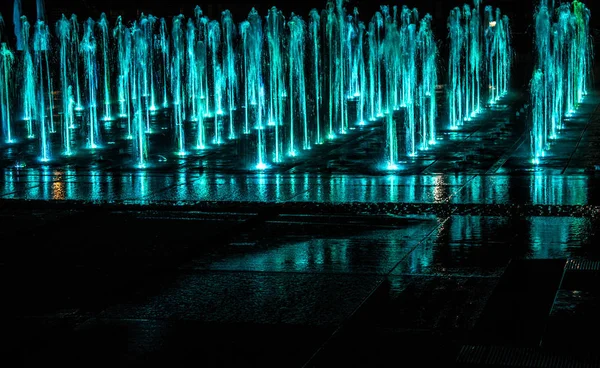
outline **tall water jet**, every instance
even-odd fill
[[[168,105],[168,97],[167,93],[168,83],[168,77],[167,77],[169,68],[168,67],[170,59],[169,58],[170,44],[168,36],[167,24],[164,18],[161,18],[159,22],[160,23],[159,38],[159,46],[160,52],[162,59],[162,88],[163,86],[162,97],[163,102],[162,105],[165,109]]]
[[[36,119],[39,130],[40,154],[40,160],[47,163],[51,157],[51,147],[49,134],[51,130],[49,122],[46,115],[45,102],[46,97],[45,86],[45,77],[49,76],[49,71],[44,69],[48,67],[47,60],[47,53],[49,49],[49,36],[47,27],[43,21],[38,21],[35,28],[33,44],[34,54],[34,64],[37,72],[36,79],[38,83],[37,97],[36,101],[38,106]],[[49,114],[52,114],[51,109]]]
[[[533,119],[532,129],[530,134],[531,148],[533,159],[533,163],[538,164],[541,157],[543,157],[546,146],[546,128],[544,123],[546,119],[544,110],[546,103],[546,93],[544,81],[545,77],[543,73],[539,68],[534,73],[531,85],[532,120]]]
[[[402,46],[402,69],[401,73],[402,87],[402,94],[401,105],[406,108],[406,121],[405,125],[406,137],[406,153],[410,156],[415,156],[417,152],[416,135],[415,96],[417,88],[416,54],[417,50],[416,41],[416,26],[411,20],[413,12],[405,6],[402,11],[402,24],[400,32],[400,42]]]
[[[335,138],[334,120],[337,110],[336,106],[337,106],[336,94],[338,90],[336,87],[337,79],[336,80],[337,74],[336,70],[338,69],[336,55],[339,50],[336,46],[337,40],[335,36],[335,31],[338,24],[334,13],[335,9],[332,2],[328,2],[326,8],[323,12],[323,17],[325,25],[325,35],[327,51],[327,79],[328,89],[327,87],[329,112],[328,117],[329,122],[328,127],[328,139],[332,139]]]
[[[36,7],[37,19],[40,20],[45,21],[45,10],[44,1],[42,0],[36,0]]]
[[[198,65],[196,31],[194,19],[190,18],[187,23],[186,36],[186,52],[187,62],[186,66],[187,68],[186,72],[187,78],[186,84],[189,108],[191,112],[191,120],[197,120],[200,113],[199,98],[200,94],[199,87]]]
[[[396,170],[399,156],[398,151],[398,140],[397,123],[394,117],[393,109],[387,114],[385,122],[385,140],[385,153],[384,158],[387,170]],[[393,41],[397,41],[397,37],[395,37],[390,33],[386,32],[386,36],[382,50],[386,76],[386,80],[393,81],[394,75],[394,71],[397,66],[396,61],[397,57],[394,51],[394,46]],[[386,83],[386,96],[387,100],[386,103],[388,106],[393,104],[393,83]]]
[[[23,50],[23,43],[22,23],[21,19],[22,15],[22,11],[21,0],[15,0],[13,6],[13,18],[14,32],[16,39],[16,50],[20,51]]]
[[[214,21],[209,22],[208,27],[209,47],[211,56],[212,72],[213,95],[214,101],[214,136],[213,143],[218,145],[222,143],[222,133],[220,127],[219,116],[223,114],[222,105],[222,97],[223,79],[221,65],[219,55],[221,40],[221,35],[219,23],[213,20]]]
[[[80,48],[79,27],[79,23],[75,14],[72,14],[70,19],[71,23],[71,38],[70,59],[73,66],[73,73],[75,89],[74,93],[75,95],[75,110],[82,111],[83,107],[81,97],[81,91],[79,78],[80,74],[79,72],[80,58]]]
[[[436,89],[437,81],[437,47],[431,27],[431,22],[432,18],[428,13],[421,21],[418,36],[418,56],[420,63],[420,85],[418,90],[419,112],[419,117],[421,141],[420,148],[426,151],[432,145],[436,144],[436,128],[435,124],[437,113]],[[472,80],[478,80],[475,73]],[[477,101],[472,101],[474,107]],[[471,49],[475,54],[475,48]]]
[[[314,94],[313,99],[314,103],[315,123],[315,144],[323,144],[323,133],[321,125],[321,115],[320,106],[322,102],[321,79],[320,69],[321,65],[320,60],[321,56],[320,51],[320,45],[321,29],[320,25],[321,21],[318,11],[315,9],[311,9],[309,16],[309,35],[312,57],[312,72],[313,78],[312,82],[314,87]]]
[[[338,87],[337,96],[339,112],[339,120],[341,121],[340,134],[346,134],[348,128],[347,105],[347,93],[346,72],[347,63],[345,63],[346,57],[347,59],[345,46],[347,37],[346,16],[346,11],[343,5],[346,0],[336,0],[336,6],[338,30],[338,51],[336,63],[336,79]]]
[[[80,45],[80,51],[83,57],[85,69],[86,84],[88,95],[88,106],[87,148],[94,149],[99,147],[100,140],[99,135],[99,124],[97,114],[97,90],[98,86],[97,77],[97,57],[96,53],[97,49],[96,40],[94,36],[94,28],[95,22],[90,18],[84,23],[84,33]]]
[[[4,141],[9,144],[14,142],[13,133],[13,129],[11,123],[11,96],[10,92],[12,69],[14,61],[14,55],[6,43],[2,42],[0,45],[0,66],[2,69],[0,72],[0,106],[2,113],[2,125]]]
[[[367,96],[366,95],[366,69],[364,53],[364,42],[365,26],[363,22],[359,22],[357,31],[358,33],[357,47],[358,73],[359,83],[358,90],[359,98],[357,110],[357,120],[359,125],[365,125],[365,120],[364,116],[366,107]]]
[[[129,29],[124,25],[120,16],[118,16],[115,27],[113,31],[113,36],[116,40],[117,46],[117,68],[118,72],[117,81],[117,97],[119,105],[119,118],[127,118],[127,139],[132,139],[132,132],[130,108],[130,94],[129,81],[130,77],[131,49]]]
[[[157,19],[157,18],[152,15],[148,15],[140,24],[143,31],[147,49],[147,52],[145,62],[146,66],[145,73],[145,88],[148,100],[147,103],[149,111],[157,111],[156,103],[155,82],[155,72],[154,49],[154,29]],[[147,126],[147,130],[150,131],[149,126]]]
[[[203,66],[202,83],[202,99],[203,97],[205,111],[204,116],[209,117],[211,113],[211,106],[209,79],[210,70],[209,65],[209,43],[210,45],[208,26],[209,22],[209,18],[202,15],[202,10],[197,6],[195,10],[196,22],[196,26],[198,30],[199,38],[202,42],[200,55],[201,59],[201,65]]]
[[[474,114],[480,112],[481,108],[481,66],[482,58],[481,29],[480,0],[474,0],[474,7],[471,11],[470,28],[470,35],[469,58],[467,61],[469,69],[471,83],[470,88],[471,92],[470,96],[471,98],[470,102]]]
[[[30,25],[25,16],[21,17],[22,24],[21,28],[22,32],[22,46],[23,48],[21,64],[22,69],[21,74],[22,78],[21,83],[23,111],[23,118],[27,123],[27,135],[29,139],[34,138],[33,120],[36,115],[36,101],[35,88],[36,72],[34,69],[33,61],[30,49]]]
[[[585,93],[591,69],[592,54],[589,31],[589,10],[581,3],[575,0],[571,4],[565,3],[559,5],[557,9],[549,9],[546,1],[541,2],[535,15],[535,41],[537,53],[535,69],[531,84],[532,119],[531,140],[532,163],[538,164],[545,151],[549,148],[552,139],[556,139],[564,123],[564,116],[570,117],[574,114]],[[554,23],[552,13],[558,15]]]
[[[489,101],[492,105],[499,100],[508,90],[508,83],[510,75],[512,52],[510,40],[509,25],[508,17],[502,15],[500,9],[496,9],[495,16],[492,6],[487,6],[485,10],[488,22],[488,26],[486,30],[486,49],[488,54],[486,56],[488,64],[488,75],[490,93]]]
[[[171,63],[171,90],[173,98],[173,112],[174,118],[173,120],[174,126],[176,147],[178,155],[182,156],[186,154],[185,145],[184,112],[185,107],[184,88],[184,83],[183,79],[185,68],[185,59],[184,50],[185,50],[183,26],[184,15],[180,15],[173,18],[172,34],[173,46],[173,55]]]
[[[150,120],[150,111],[155,107],[151,105],[151,81],[152,75],[150,70],[152,54],[152,34],[149,16],[141,14],[136,31],[137,32],[133,39],[135,51],[135,64],[132,66],[135,67],[135,81],[140,83],[141,88],[136,88],[138,98],[136,105],[141,112],[139,118],[142,119],[146,133],[151,133]],[[185,115],[185,103],[182,108]],[[135,140],[135,131],[134,138]]]
[[[137,168],[145,168],[147,163],[148,151],[147,123],[148,115],[148,108],[143,109],[142,104],[143,100],[142,97],[146,89],[147,62],[149,50],[147,36],[143,27],[132,27],[131,36],[133,44],[133,52],[132,73],[136,76],[131,80],[135,81],[131,88],[137,89],[137,100],[134,106],[134,115],[132,131],[133,138],[132,141],[132,146],[134,161]]]
[[[112,119],[111,108],[110,88],[111,84],[110,75],[109,42],[109,34],[108,21],[104,12],[102,13],[99,21],[97,24],[100,30],[102,57],[103,68],[102,73],[104,96],[103,102],[104,106],[104,117],[101,119],[107,121]]]
[[[449,78],[448,82],[449,86],[448,96],[450,128],[454,129],[463,124],[464,115],[463,114],[463,83],[462,56],[464,41],[463,29],[461,24],[462,20],[462,13],[458,7],[451,11],[448,21],[448,26],[450,42],[449,67],[448,66]]]
[[[222,14],[223,40],[224,44],[223,53],[223,79],[226,84],[226,92],[229,114],[229,130],[228,139],[235,139],[236,135],[236,130],[234,124],[234,117],[236,90],[237,86],[236,67],[235,63],[236,55],[234,49],[234,39],[236,36],[236,28],[231,14],[229,10],[225,10]]]
[[[368,33],[368,67],[369,71],[368,75],[369,83],[369,98],[370,120],[374,120],[383,116],[382,99],[382,74],[381,69],[382,59],[382,38],[381,34],[383,29],[383,18],[381,12],[376,12],[369,24]]]
[[[268,125],[274,126],[275,134],[273,154],[273,161],[277,163],[282,162],[281,147],[280,126],[283,125],[283,96],[285,92],[284,77],[283,32],[284,18],[281,12],[272,6],[267,16],[267,24],[266,28],[269,62],[269,118]]]
[[[69,61],[69,52],[71,36],[71,22],[63,15],[56,25],[56,32],[59,39],[60,46],[59,50],[60,60],[62,107],[63,122],[62,123],[63,153],[68,156],[72,155],[71,138],[70,130],[73,124],[71,110],[72,100],[69,92],[71,86],[69,78],[69,74],[73,72]]]
[[[249,121],[252,117],[250,115],[252,112],[254,121],[253,128],[257,131],[256,154],[256,169],[262,170],[267,167],[265,133],[265,124],[263,120],[265,101],[262,71],[262,56],[263,42],[262,21],[260,16],[254,7],[248,15],[248,20],[241,23],[239,28],[242,39],[243,55],[245,110],[245,125],[243,130],[245,134],[251,134],[251,129]]]
[[[306,104],[306,94],[304,64],[305,24],[303,20],[298,16],[293,14],[288,24],[290,30],[289,45],[289,76],[290,76],[288,101],[289,99],[290,113],[289,138],[290,146],[288,153],[292,156],[296,155],[297,140],[296,135],[301,136],[302,148],[305,150],[310,149],[310,140]],[[297,96],[298,107],[300,119],[297,119],[294,108],[294,103]]]

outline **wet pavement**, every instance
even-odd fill
[[[189,159],[144,171],[126,169],[113,161],[97,161],[92,168],[84,165],[8,166],[0,173],[0,282],[3,293],[1,328],[3,333],[2,356],[14,366],[60,365],[65,366],[258,366],[265,367],[386,366],[401,362],[409,366],[468,367],[600,367],[597,308],[600,304],[599,176],[595,174],[600,147],[597,143],[600,96],[590,96],[538,168],[528,164],[526,127],[519,112],[522,97],[516,96],[458,132],[442,131],[434,151],[405,162],[395,175],[365,168],[371,132],[360,132],[335,146],[322,149],[326,170],[314,157],[263,173],[236,172],[210,159]]]

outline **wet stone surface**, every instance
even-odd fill
[[[26,144],[4,151],[0,159],[0,286],[3,298],[0,326],[6,342],[0,345],[2,356],[20,366],[56,365],[78,367],[190,365],[283,367],[324,366],[386,366],[400,358],[405,365],[449,367],[497,366],[514,361],[530,367],[541,361],[597,363],[598,338],[585,338],[600,327],[596,312],[600,303],[598,283],[600,191],[595,159],[600,158],[598,95],[590,95],[538,167],[531,166],[524,116],[516,116],[525,99],[517,93],[456,131],[439,129],[439,139],[430,151],[405,159],[393,176],[378,167],[382,124],[351,130],[347,135],[264,172],[249,172],[239,167],[243,147],[225,144],[222,149],[176,159],[167,152],[153,152],[153,167],[139,171],[128,166],[126,150],[120,147],[44,166],[33,163],[34,149]]]

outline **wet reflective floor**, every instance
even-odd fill
[[[100,164],[96,167],[68,166],[5,168],[0,174],[0,284],[3,293],[0,352],[14,366],[62,365],[71,367],[144,366],[246,366],[275,367],[387,366],[401,362],[413,367],[600,367],[597,311],[600,306],[600,192],[595,168],[600,151],[596,105],[590,104],[586,118],[574,123],[552,147],[550,159],[535,169],[526,163],[527,144],[517,125],[501,133],[494,120],[476,127],[469,138],[455,141],[452,151],[436,153],[394,175],[361,171],[334,161],[330,171],[317,170],[309,161],[267,174],[193,169],[188,161],[171,170],[136,171]],[[472,160],[461,160],[465,151]]]

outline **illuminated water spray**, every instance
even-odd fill
[[[220,24],[214,20],[208,23],[208,31],[209,47],[211,56],[212,72],[212,76],[214,107],[214,133],[213,143],[218,145],[223,143],[222,134],[220,125],[219,116],[223,115],[222,104],[222,95],[223,81],[221,65],[219,55],[221,40]]]
[[[323,12],[323,16],[325,24],[325,34],[326,42],[328,67],[327,70],[327,79],[328,89],[327,87],[329,112],[328,117],[329,122],[328,127],[328,139],[332,139],[335,138],[334,120],[335,116],[337,101],[335,97],[337,92],[336,83],[337,83],[336,76],[337,76],[336,69],[338,68],[336,64],[337,61],[336,56],[338,49],[336,46],[335,30],[337,25],[333,3],[328,2],[326,8]]]
[[[418,57],[420,64],[420,84],[418,92],[420,133],[421,139],[420,148],[426,150],[436,142],[436,125],[435,125],[437,113],[436,88],[437,82],[437,47],[431,27],[432,16],[426,15],[421,21],[418,36]],[[475,74],[473,80],[477,80]]]
[[[185,108],[184,85],[185,59],[184,52],[185,48],[183,28],[183,14],[173,18],[172,36],[173,46],[173,53],[171,63],[171,91],[173,98],[173,119],[177,154],[181,156],[186,155],[185,144],[184,113]]]
[[[491,6],[485,7],[486,18],[488,25],[485,33],[486,39],[486,54],[489,85],[489,102],[492,104],[496,103],[500,98],[508,92],[510,73],[512,58],[512,51],[510,39],[509,20],[507,16],[502,16],[500,9],[496,9],[495,14]]]
[[[127,118],[127,139],[133,139],[132,126],[130,91],[131,47],[131,37],[130,30],[122,24],[122,17],[118,17],[113,32],[113,36],[116,40],[117,48],[117,68],[118,72],[117,81],[117,92],[119,108],[119,118]]]
[[[318,11],[315,9],[311,9],[309,16],[309,40],[312,53],[312,58],[311,62],[312,70],[312,81],[314,89],[313,103],[315,116],[315,144],[322,144],[324,140],[323,137],[324,136],[323,129],[321,125],[321,112],[320,107],[322,102],[321,74],[320,69],[321,65],[320,60],[321,55],[320,50],[321,44],[320,40],[321,34],[321,29],[320,25],[321,21]]]
[[[47,53],[49,50],[49,36],[47,27],[43,21],[37,21],[35,28],[33,43],[34,55],[34,66],[37,73],[36,78],[38,86],[36,95],[37,97],[36,102],[38,106],[37,111],[36,121],[38,125],[39,132],[40,154],[40,160],[47,163],[51,157],[51,144],[49,134],[51,130],[51,126],[46,115],[46,79],[49,75],[47,59]],[[48,106],[51,115],[50,106]]]
[[[381,12],[376,12],[369,24],[368,35],[368,47],[369,91],[370,120],[374,120],[377,118],[383,117],[383,101],[382,64],[383,60],[382,43],[383,19]]]
[[[575,0],[571,3],[560,4],[557,9],[550,9],[546,1],[541,1],[535,16],[535,41],[537,53],[536,65],[531,83],[531,94],[532,116],[531,142],[532,162],[537,165],[549,147],[552,140],[557,138],[565,122],[564,117],[569,117],[576,113],[577,108],[587,91],[592,68],[593,53],[590,38],[589,27],[590,11],[580,2]]]
[[[103,120],[107,121],[112,119],[111,114],[110,85],[111,87],[110,78],[110,70],[109,47],[109,38],[108,21],[105,14],[103,12],[97,24],[100,30],[100,34],[102,55],[102,75],[104,95],[103,103],[104,105],[104,113]]]
[[[401,106],[405,107],[406,115],[405,121],[406,143],[406,152],[408,156],[415,156],[417,153],[417,141],[416,137],[417,131],[416,122],[416,103],[417,81],[417,68],[416,64],[417,48],[416,42],[417,33],[416,26],[412,21],[413,15],[418,18],[414,13],[417,12],[411,10],[403,6],[402,13],[402,24],[400,32],[400,43],[402,46],[401,68],[400,79],[402,82]],[[392,113],[392,107],[388,103],[390,114]]]
[[[275,134],[272,153],[274,162],[278,163],[282,161],[281,146],[280,128],[283,124],[283,96],[285,92],[284,78],[283,31],[284,18],[281,12],[274,7],[269,10],[267,18],[267,24],[266,28],[269,62],[269,99],[268,126],[274,126]]]
[[[69,50],[70,54],[69,58],[72,66],[73,66],[73,74],[75,89],[74,93],[75,105],[75,111],[82,111],[83,107],[81,99],[80,75],[80,71],[79,67],[80,63],[80,44],[79,31],[80,33],[79,24],[77,18],[75,14],[73,14],[70,19],[71,25],[71,29],[70,33],[71,37]]]
[[[170,44],[168,36],[167,24],[164,18],[160,18],[159,43],[159,47],[162,60],[162,78],[161,82],[163,91],[162,92],[162,103],[164,109],[168,106],[168,93],[167,95],[168,82],[169,80],[167,76],[169,71],[169,58]]]
[[[149,15],[142,18],[140,25],[144,34],[145,41],[147,50],[144,61],[145,61],[145,69],[144,84],[145,94],[147,97],[147,111],[157,111],[156,100],[155,64],[154,57],[154,28],[157,21],[157,18],[152,15]],[[150,131],[149,122],[149,118],[148,120],[147,129],[148,133]]]
[[[12,67],[14,62],[14,56],[12,52],[8,47],[6,43],[1,43],[0,48],[0,66],[2,69],[0,72],[0,107],[2,111],[2,121],[3,135],[5,143],[14,143],[13,132],[11,124],[11,96],[10,91]]]
[[[363,22],[358,22],[357,50],[357,54],[358,66],[357,64],[358,71],[359,85],[357,93],[359,94],[359,99],[357,109],[357,121],[359,125],[365,125],[365,114],[367,98],[366,93],[366,69],[364,53],[364,43],[365,26]]]
[[[132,130],[133,137],[132,142],[133,157],[137,167],[142,168],[146,167],[148,152],[148,140],[147,136],[148,118],[148,108],[143,108],[143,96],[146,89],[147,62],[149,50],[147,42],[147,35],[143,28],[133,26],[131,36],[133,44],[133,48],[132,73],[135,77],[131,87],[136,90],[137,99],[134,105],[134,116]],[[149,101],[148,97],[145,101]],[[182,149],[178,152],[183,152]]]
[[[197,49],[196,30],[194,20],[190,18],[187,23],[186,36],[186,55],[187,61],[186,66],[187,68],[186,73],[187,77],[186,84],[188,98],[187,102],[188,106],[191,111],[191,119],[196,120],[199,113],[200,106],[198,105],[199,89],[199,85],[197,59]]]
[[[94,36],[94,21],[90,18],[84,23],[84,33],[80,45],[80,51],[84,61],[87,92],[88,98],[88,106],[87,113],[88,117],[87,138],[87,147],[91,149],[99,148],[99,124],[97,114],[97,73],[96,40]]]
[[[236,58],[236,54],[234,50],[234,40],[236,36],[236,28],[231,14],[229,10],[227,10],[222,13],[223,40],[223,81],[226,85],[226,94],[229,113],[228,120],[229,120],[228,139],[236,139],[236,131],[234,121],[235,100],[237,87]]]
[[[71,145],[71,129],[73,125],[72,102],[70,94],[72,94],[71,90],[70,77],[72,74],[72,69],[70,64],[69,55],[71,36],[71,22],[63,15],[56,25],[56,32],[59,39],[60,47],[59,46],[60,62],[60,72],[62,103],[63,122],[62,123],[63,153],[68,156],[72,155],[73,151]]]
[[[21,16],[22,45],[22,73],[21,71],[22,82],[21,86],[22,90],[23,118],[27,123],[27,136],[30,139],[35,137],[33,125],[33,120],[36,115],[36,107],[37,107],[35,91],[35,79],[36,75],[34,69],[30,46],[30,25],[25,16]]]
[[[304,51],[305,25],[304,21],[298,16],[292,14],[292,16],[288,24],[290,32],[289,39],[289,91],[288,98],[290,111],[289,116],[290,121],[288,133],[289,137],[289,147],[288,154],[294,157],[297,153],[297,137],[300,137],[302,148],[306,150],[310,148],[308,123],[306,107],[306,93],[304,69]],[[297,115],[294,106],[295,101],[298,105],[298,113]]]
[[[480,17],[480,0],[475,0],[473,8],[465,4],[462,9],[458,7],[452,10],[448,19],[448,26],[450,42],[450,48],[448,70],[448,99],[449,107],[448,114],[451,129],[456,129],[461,125],[475,116],[481,109],[481,87],[483,82],[481,76],[483,67],[481,34],[483,33]],[[507,78],[502,80],[507,90],[510,64],[510,57],[508,26],[501,25],[493,32],[498,33],[495,55],[503,55],[497,60],[504,60],[504,64],[498,64],[502,69],[502,74]],[[486,32],[486,56],[489,66],[489,61],[497,56],[491,56],[492,51],[489,30],[495,23],[488,20],[485,26]]]
[[[246,135],[251,133],[249,118],[254,121],[253,126],[257,133],[256,150],[256,168],[262,170],[267,168],[267,160],[265,136],[266,129],[266,124],[264,120],[265,112],[265,97],[262,70],[262,58],[263,42],[262,21],[260,16],[257,11],[253,8],[248,16],[248,20],[241,23],[240,30],[242,41],[244,65],[244,75],[245,123],[243,131]]]

